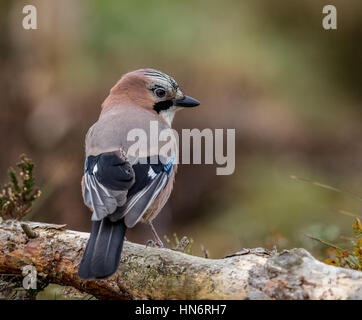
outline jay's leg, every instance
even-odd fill
[[[149,224],[151,228],[153,235],[155,239],[156,245],[162,248],[164,247],[164,245],[162,241],[158,235],[152,223],[152,221],[149,221]],[[148,242],[152,241],[153,240],[149,240]]]

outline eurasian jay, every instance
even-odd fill
[[[77,273],[81,279],[106,278],[115,273],[119,265],[124,238],[127,228],[132,228],[137,222],[142,221],[150,225],[157,244],[163,246],[162,242],[152,224],[152,220],[156,217],[169,198],[173,185],[176,169],[174,153],[170,155],[161,154],[159,148],[151,148],[148,143],[146,150],[139,150],[138,154],[133,154],[129,152],[134,141],[128,141],[127,134],[134,128],[143,129],[146,133],[150,132],[150,121],[157,121],[159,131],[170,128],[175,112],[183,107],[192,107],[200,105],[198,101],[183,94],[175,80],[171,77],[159,71],[152,69],[141,69],[126,74],[116,83],[103,103],[101,113],[97,122],[93,124],[86,135],[85,144],[86,157],[82,182],[82,191],[84,202],[92,211],[92,227],[90,236]]]

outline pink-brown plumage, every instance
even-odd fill
[[[157,135],[163,130],[170,129],[175,112],[182,107],[189,107],[199,105],[198,101],[184,95],[174,79],[156,70],[150,69],[140,69],[124,75],[113,87],[103,103],[99,118],[88,131],[85,141],[86,160],[85,171],[81,184],[85,204],[91,209],[93,224],[91,235],[78,272],[80,277],[84,279],[109,277],[118,267],[124,236],[127,228],[132,227],[139,221],[149,223],[151,227],[157,243],[163,245],[153,227],[152,222],[164,206],[170,196],[173,187],[177,166],[174,161],[177,153],[177,145],[173,143],[170,151],[172,156],[162,154],[161,149],[168,141],[159,141],[157,146],[147,143],[147,147],[135,153],[131,151],[135,141],[128,138],[129,132],[134,129],[143,129],[150,143],[151,134],[150,123],[157,124]],[[157,156],[158,163],[149,163],[150,158]],[[161,158],[167,161],[161,163]],[[145,164],[142,160],[147,160]]]

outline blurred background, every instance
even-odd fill
[[[362,195],[362,105],[361,76],[362,2],[357,0],[343,1],[283,1],[279,0],[235,1],[138,1],[64,0],[30,1],[1,0],[0,5],[0,92],[1,98],[0,127],[0,182],[7,181],[7,167],[15,165],[20,154],[25,153],[36,162],[36,182],[43,192],[29,219],[37,221],[67,224],[68,228],[88,232],[91,226],[90,213],[83,204],[80,187],[84,158],[84,138],[88,129],[98,118],[101,104],[116,81],[126,72],[143,67],[155,68],[173,76],[185,92],[201,101],[199,108],[179,113],[174,123],[174,128],[236,128],[236,169],[234,175],[217,177],[214,165],[183,165],[179,167],[174,190],[169,202],[154,223],[162,235],[186,235],[194,239],[193,252],[202,256],[201,245],[205,247],[212,258],[222,257],[245,247],[290,248],[303,246],[322,258],[326,250],[319,243],[308,239],[306,233],[343,245],[347,240],[343,237],[351,233],[352,218],[341,214],[340,210],[361,214],[362,202],[350,196],[318,187],[310,183],[291,179],[291,175],[316,181]],[[336,4],[338,15],[338,30],[328,32],[322,28],[322,7],[327,4]],[[38,31],[22,29],[23,9],[25,4],[35,4],[38,14]],[[149,227],[140,225],[129,231],[128,240],[144,243],[152,237]]]

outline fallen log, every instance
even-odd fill
[[[101,299],[362,299],[362,272],[327,265],[317,260],[304,249],[296,249],[286,250],[280,253],[268,251],[264,249],[246,249],[222,259],[209,259],[190,255],[169,249],[149,247],[125,241],[120,266],[116,274],[105,280],[82,281],[76,274],[89,234],[65,229],[63,226],[32,222],[20,222],[12,220],[0,221],[0,274],[21,274],[24,266],[35,266],[38,276],[48,282],[72,287]]]

